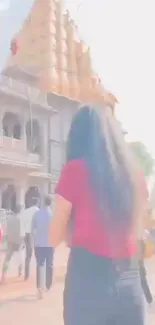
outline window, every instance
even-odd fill
[[[20,124],[16,123],[14,126],[13,131],[13,138],[18,139],[18,141],[21,137],[21,128]]]
[[[16,139],[20,139],[21,137],[21,128],[19,116],[11,112],[6,112],[3,118],[3,132],[4,136],[9,137]]]

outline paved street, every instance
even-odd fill
[[[24,283],[22,279],[18,280],[16,277],[16,265],[15,261],[16,257],[12,263],[10,272],[8,276],[8,282],[6,285],[0,286],[0,324],[10,325],[10,321],[14,325],[43,325],[46,320],[46,325],[56,324],[61,325],[63,324],[62,319],[62,304],[63,282],[65,271],[65,267],[68,255],[68,250],[62,246],[56,250],[54,263],[55,267],[54,278],[54,283],[52,291],[49,293],[45,294],[44,300],[40,301],[36,300],[35,275],[34,268],[35,262],[33,259],[32,266],[32,274],[31,278],[28,282]],[[2,261],[2,255],[0,265],[1,267]]]
[[[33,268],[32,276],[29,282],[24,284],[22,280],[16,280],[15,273],[15,265],[12,265],[9,281],[7,285],[0,287],[0,323],[7,325],[13,324],[14,325],[41,325],[45,323],[47,325],[63,325],[62,316],[62,303],[63,281],[65,270],[65,266],[68,254],[68,250],[64,247],[60,247],[57,251],[55,255],[55,272],[53,289],[50,293],[46,293],[44,298],[42,301],[38,301],[36,298],[35,280],[34,267]],[[155,261],[148,261],[149,279],[155,294]],[[148,325],[154,325],[155,313],[155,307],[154,310],[150,310]]]

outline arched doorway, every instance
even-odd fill
[[[39,189],[36,187],[32,187],[34,186],[30,187],[29,188],[26,193],[25,196],[25,208],[28,208],[32,206],[32,202],[34,198],[37,198],[40,203],[41,196],[40,195]]]
[[[27,146],[28,150],[32,153],[39,154],[40,156],[41,152],[41,134],[39,125],[37,120],[33,119],[31,120],[29,120],[26,125],[26,130],[27,142]]]
[[[8,210],[15,211],[16,203],[16,191],[14,185],[8,185],[6,189],[2,192],[2,201],[1,205],[2,209]]]
[[[21,127],[18,115],[11,112],[6,112],[3,119],[3,135],[7,137],[10,137],[16,139],[21,139]]]

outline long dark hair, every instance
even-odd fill
[[[75,159],[86,159],[90,173],[90,178],[93,189],[101,211],[105,211],[107,208],[108,221],[114,225],[129,226],[132,222],[136,208],[137,200],[137,188],[135,175],[134,164],[128,145],[126,144],[119,124],[111,114],[106,109],[100,108],[95,109],[88,106],[82,106],[73,119],[68,137],[67,150],[67,161]]]

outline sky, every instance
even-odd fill
[[[71,11],[74,15],[83,37],[91,47],[92,56],[94,65],[106,87],[113,91],[120,103],[117,108],[117,116],[121,121],[124,128],[128,131],[130,140],[138,140],[143,141],[155,157],[155,125],[154,121],[155,103],[154,87],[155,83],[155,45],[153,41],[154,38],[155,24],[154,14],[155,10],[155,0],[92,0],[76,1],[72,1],[66,1],[70,7]],[[77,2],[81,3],[81,6],[77,7]]]
[[[82,39],[90,46],[93,64],[101,79],[106,88],[113,92],[119,100],[119,104],[116,109],[117,116],[127,131],[129,140],[134,141],[143,141],[155,158],[155,129],[154,125],[155,107],[155,97],[154,93],[155,77],[155,46],[154,41],[155,21],[154,17],[155,7],[155,0],[66,0],[65,4],[73,17],[79,29],[79,33]],[[10,41],[14,34],[18,31],[34,0],[0,0],[0,18],[1,30],[5,31],[0,38],[0,48],[3,48],[0,54],[0,71],[4,65],[6,57],[9,53]]]
[[[10,45],[11,41],[14,36],[20,29],[32,6],[35,1],[36,0],[0,0],[0,72],[1,72],[6,62],[7,57],[10,55]]]

